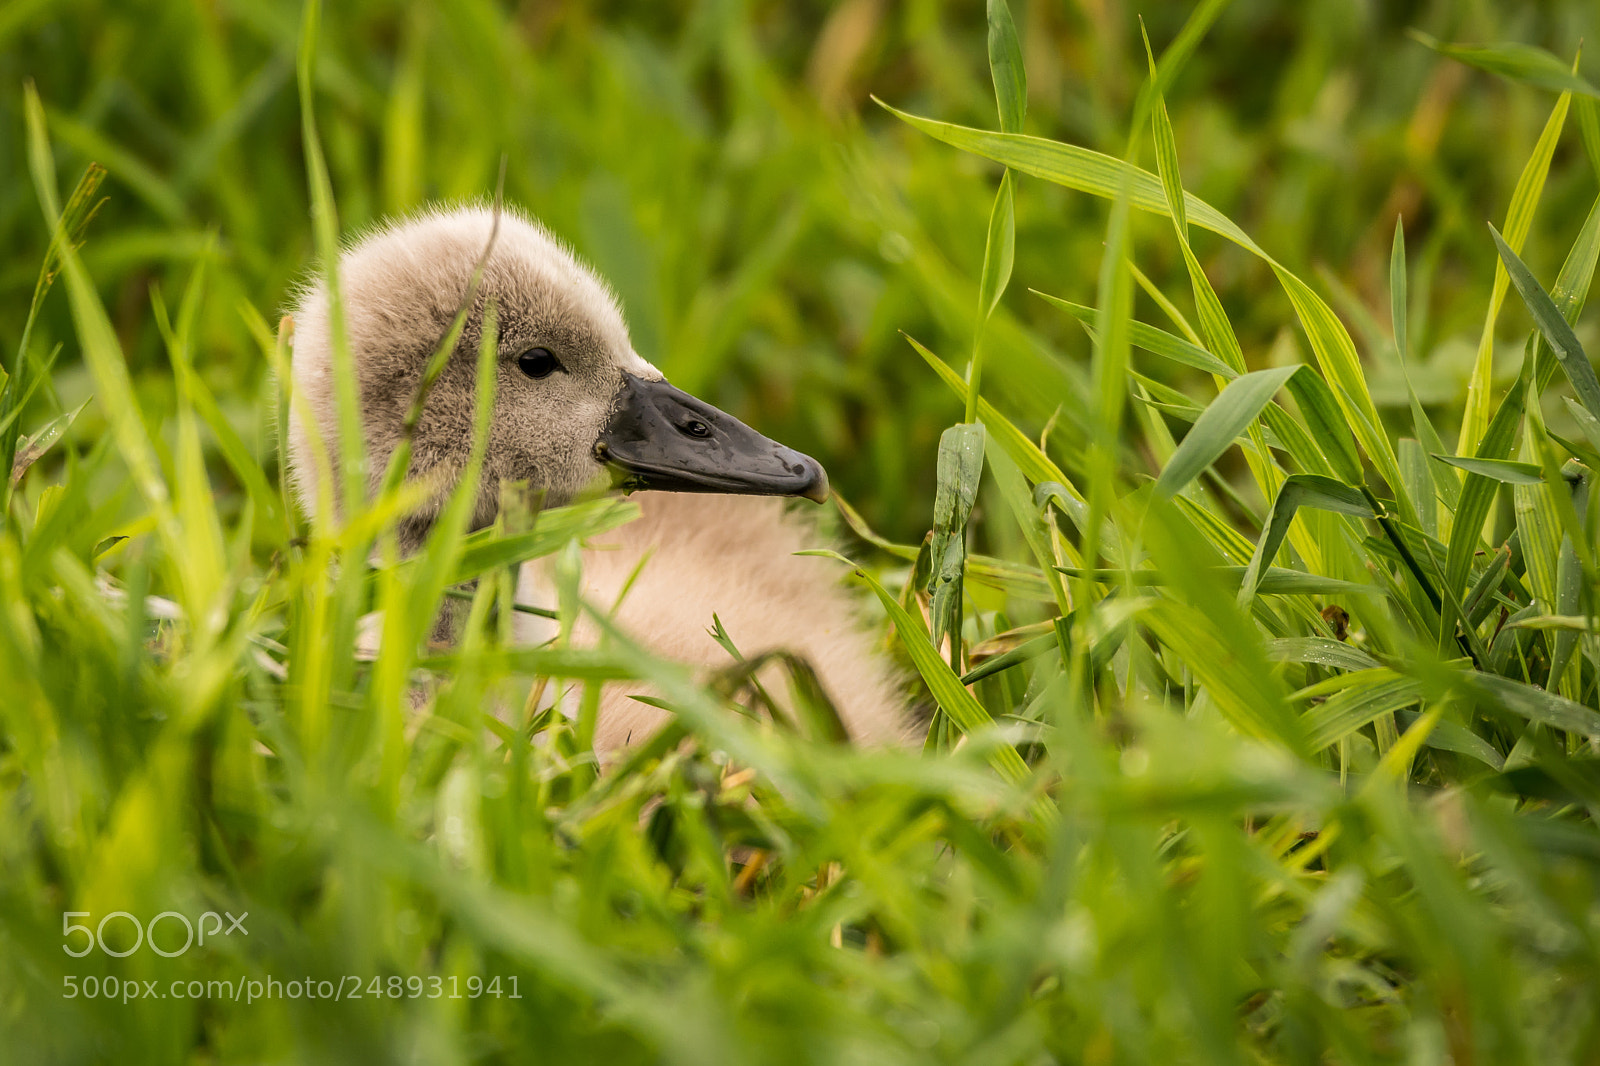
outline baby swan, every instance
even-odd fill
[[[481,259],[482,279],[458,343],[430,393],[415,432],[408,476],[452,486],[467,465],[471,445],[477,357],[486,307],[493,301],[498,338],[495,408],[473,522],[479,528],[495,520],[502,481],[526,480],[556,507],[609,475],[637,494],[643,515],[583,554],[584,596],[603,610],[622,600],[614,618],[623,629],[657,654],[698,667],[726,667],[731,658],[709,633],[713,611],[745,657],[781,648],[809,660],[855,741],[872,744],[902,742],[909,733],[891,670],[859,630],[853,603],[827,560],[792,555],[807,545],[808,525],[787,513],[779,495],[826,499],[827,478],[817,461],[760,435],[724,412],[669,385],[660,372],[633,350],[625,322],[608,287],[533,220],[509,213],[474,207],[430,212],[376,231],[342,253],[340,281],[372,482],[376,483],[397,443],[426,366],[464,300]],[[301,410],[309,411],[329,455],[337,455],[338,424],[327,286],[320,277],[296,301],[292,369],[294,388],[306,403],[292,405],[288,453],[291,477],[303,508],[316,507],[315,463]],[[639,742],[663,725],[669,713],[630,698],[630,689],[610,684],[603,694],[594,744],[602,752]],[[399,525],[402,551],[419,549],[444,499],[443,492]],[[547,604],[553,600],[542,564],[529,563],[519,579],[519,598]],[[532,618],[519,634],[531,642],[546,636]]]

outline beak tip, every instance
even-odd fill
[[[799,495],[820,505],[826,502],[830,495],[830,486],[827,474],[820,464],[815,464],[816,475]]]

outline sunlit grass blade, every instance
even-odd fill
[[[1337,691],[1330,693],[1309,690],[1300,696],[1329,696],[1307,712],[1304,725],[1310,749],[1319,751],[1384,716],[1416,703],[1423,694],[1423,687],[1416,679],[1395,674],[1391,669],[1381,668],[1339,676]]]
[[[1491,224],[1490,229],[1505,268],[1567,376],[1580,402],[1593,414],[1600,418],[1600,380],[1566,319],[1531,272],[1497,230]]]
[[[1232,381],[1205,410],[1180,444],[1177,451],[1156,482],[1156,492],[1171,496],[1213,463],[1256,418],[1273,396],[1301,368],[1292,366],[1258,371],[1242,375]]]
[[[1343,416],[1338,402],[1325,380],[1313,367],[1301,366],[1284,384],[1294,398],[1305,424],[1305,430],[1333,473],[1348,484],[1357,485],[1364,483],[1364,474],[1359,453],[1348,423]],[[1277,431],[1294,456],[1308,472],[1318,472],[1318,463],[1306,460],[1319,458],[1305,455],[1307,449],[1294,447],[1283,432],[1283,423],[1293,421],[1286,416],[1281,418],[1268,418],[1268,424]]]
[[[1218,211],[1188,192],[1182,197],[1188,221],[1222,235],[1263,260],[1272,268],[1294,307],[1321,366],[1356,437],[1387,483],[1403,496],[1397,460],[1373,404],[1353,341],[1330,308],[1312,289],[1263,250],[1252,238]],[[1034,137],[977,130],[910,115],[879,101],[881,106],[914,127],[945,143],[1049,181],[1115,201],[1124,188],[1129,206],[1171,217],[1159,177],[1120,160],[1076,146]]]
[[[359,397],[339,278],[339,226],[332,186],[317,129],[315,106],[315,68],[321,12],[320,0],[308,0],[303,10],[297,64],[299,94],[302,123],[302,138],[314,234],[328,303],[331,361],[338,430],[337,447],[339,494],[345,519],[361,507],[367,491],[365,441],[360,420]]]
[[[597,537],[618,528],[640,516],[638,503],[625,500],[603,499],[541,511],[535,527],[531,532],[497,537],[488,529],[467,535],[463,541],[459,558],[447,582],[451,585],[462,584],[493,570],[516,565],[530,559],[550,554],[573,538]]]
[[[141,494],[156,514],[158,527],[166,538],[169,550],[178,543],[171,526],[170,496],[148,436],[116,334],[95,289],[70,241],[58,244],[63,273],[84,355],[97,384],[96,398],[105,410],[122,456]],[[30,158],[35,177],[41,181],[54,173],[42,105],[30,85],[25,96]],[[47,182],[37,189],[53,226],[58,222],[54,211],[55,191]]]
[[[1481,443],[1490,420],[1489,393],[1491,384],[1494,330],[1509,279],[1503,264],[1497,264],[1490,300],[1468,389],[1465,408],[1456,452],[1460,455],[1484,454]],[[1505,228],[1512,250],[1520,250],[1529,232],[1570,103],[1570,93],[1563,93],[1559,98],[1529,159],[1522,170],[1506,215]]]
[[[1522,461],[1441,455],[1436,454],[1433,458],[1457,468],[1471,472],[1501,483],[1527,485],[1542,483],[1542,472],[1537,464]]]
[[[1367,497],[1360,491],[1334,479],[1311,474],[1295,474],[1286,478],[1274,501],[1270,517],[1252,554],[1238,594],[1240,604],[1247,604],[1259,590],[1260,575],[1271,565],[1300,507],[1307,506],[1338,513],[1370,518],[1375,516]]]
[[[969,424],[977,422],[977,401],[980,394],[985,328],[1009,282],[1013,268],[1015,240],[1014,178],[1008,171],[1003,173],[990,215],[979,289],[979,305],[964,422]],[[1020,132],[1025,115],[1027,99],[1026,78],[1016,31],[1006,0],[987,0],[988,50],[1001,128],[1009,132]]]
[[[857,567],[845,557],[830,552],[826,554],[855,568],[855,573],[868,583],[884,607],[917,671],[938,701],[940,707],[964,733],[971,734],[993,726],[993,719],[940,656],[932,644],[922,639],[920,628],[882,584],[868,572]],[[1021,783],[1029,777],[1028,768],[1011,744],[1001,744],[993,749],[990,760],[1003,777],[1013,783]]]
[[[1131,321],[1130,326],[1130,339],[1135,346],[1178,363],[1213,374],[1228,380],[1238,376],[1239,372],[1202,347],[1169,333],[1139,321]],[[1096,309],[1075,303],[1035,290],[1030,290],[1053,305],[1065,311],[1085,327],[1091,338],[1095,336],[1093,329],[1098,313]]]

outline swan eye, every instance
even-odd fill
[[[690,420],[682,426],[683,431],[689,435],[699,438],[705,438],[710,436],[711,430],[705,423],[698,420]]]
[[[563,369],[562,365],[555,355],[547,348],[535,347],[518,356],[518,366],[524,374],[533,379],[543,379],[557,370]]]

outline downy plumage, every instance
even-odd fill
[[[372,490],[396,445],[428,360],[450,328],[481,260],[483,274],[459,341],[430,393],[415,433],[408,477],[431,479],[441,490],[398,527],[403,552],[419,549],[448,489],[466,467],[472,441],[476,362],[486,309],[492,303],[499,337],[495,409],[473,521],[478,528],[495,520],[502,482],[526,480],[556,507],[610,478],[638,491],[643,517],[603,537],[583,554],[584,595],[609,609],[644,556],[649,557],[614,617],[623,629],[661,656],[701,667],[727,666],[730,656],[708,633],[714,611],[743,655],[788,649],[811,662],[854,740],[889,744],[906,738],[907,724],[891,669],[857,624],[854,599],[839,585],[837,565],[792,554],[816,540],[809,523],[787,511],[781,496],[827,497],[826,476],[815,460],[768,440],[723,412],[669,386],[659,371],[635,352],[617,302],[606,285],[536,222],[513,213],[471,208],[432,211],[373,232],[342,253],[339,272],[345,323],[356,374]],[[294,307],[293,388],[288,456],[296,493],[308,513],[317,507],[316,467],[301,410],[309,410],[329,456],[337,456],[338,419],[332,368],[332,328],[326,285],[320,277],[302,291]],[[610,684],[603,695],[595,742],[602,753],[641,740],[660,727],[668,712],[629,698],[636,689]],[[543,564],[529,563],[519,582],[518,598],[548,605],[554,600]],[[527,617],[519,636],[533,644],[551,635],[537,618]]]

